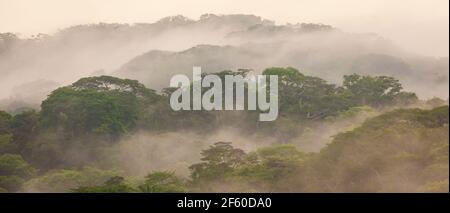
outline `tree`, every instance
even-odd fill
[[[343,86],[346,90],[356,105],[369,105],[375,107],[380,107],[391,103],[400,95],[406,95],[401,93],[402,87],[398,80],[392,77],[384,76],[378,76],[374,77],[368,76],[361,76],[357,74],[350,75],[345,75],[344,78]]]
[[[115,176],[106,181],[103,185],[91,186],[81,186],[77,188],[72,190],[72,192],[77,193],[127,193],[134,192],[134,189],[125,183],[124,182],[124,178],[119,176]]]
[[[310,183],[318,185],[320,191],[345,192],[400,192],[404,191],[411,192],[417,191],[443,189],[441,186],[448,182],[449,137],[448,132],[448,105],[431,110],[411,109],[401,109],[392,111],[367,120],[359,127],[347,132],[339,133],[328,146],[322,149],[319,156],[310,164],[314,171],[312,175],[318,183]]]
[[[92,167],[87,166],[78,170],[62,169],[49,171],[39,176],[33,178],[27,181],[22,187],[24,192],[44,192],[59,193],[68,192],[81,186],[94,186],[101,185],[105,183],[109,180],[120,175],[120,172],[113,170],[103,170]]]
[[[71,86],[57,89],[42,103],[42,118],[43,126],[64,130],[66,138],[71,138],[77,135],[99,135],[110,136],[115,139],[125,133],[131,131],[135,128],[138,117],[142,115],[144,108],[157,101],[159,96],[152,90],[146,88],[141,84],[136,81],[105,76],[80,79]]]
[[[34,130],[38,123],[38,114],[34,111],[25,111],[16,115],[12,116],[4,112],[0,111],[0,154],[4,153],[21,154],[24,156],[26,156],[24,152],[27,143],[31,141],[34,134]]]
[[[260,190],[269,191],[282,191],[286,192],[291,191],[297,191],[302,190],[305,183],[303,180],[304,168],[305,163],[309,160],[309,156],[307,154],[300,152],[294,145],[284,144],[282,145],[277,145],[261,148],[254,152],[248,154],[246,164],[242,165],[233,172],[234,178],[242,181],[246,181],[249,184],[256,185]]]
[[[25,181],[27,179],[31,177],[36,173],[35,169],[30,166],[20,155],[8,154],[4,154],[0,156],[0,188],[4,188],[10,192],[14,192],[18,190]]]
[[[15,144],[13,144],[12,139],[11,126],[10,128],[12,116],[4,111],[0,111],[0,154],[8,153],[13,152],[16,148]]]
[[[11,115],[6,112],[2,111],[0,111],[0,134],[10,133],[9,132],[10,128],[10,124],[12,117]]]
[[[209,180],[214,179],[221,178],[233,171],[233,169],[237,167],[243,163],[246,154],[243,150],[239,149],[233,147],[230,142],[217,142],[212,146],[208,149],[201,151],[202,158],[201,159],[203,162],[190,166],[192,180],[196,181],[204,179]]]
[[[12,134],[7,133],[5,134],[0,134],[0,154],[10,153],[14,153],[17,149],[17,145],[13,143],[13,138]]]
[[[93,90],[99,92],[109,92],[113,91],[114,92],[123,93],[137,97],[142,98],[147,98],[147,101],[154,101],[158,99],[158,96],[156,95],[154,90],[146,88],[144,85],[135,80],[126,79],[122,79],[109,76],[100,76],[98,77],[93,77],[83,78],[72,84],[72,88],[76,90]]]
[[[177,193],[186,192],[187,190],[184,183],[173,173],[175,172],[162,171],[158,171],[148,174],[145,178],[145,179],[144,183],[138,186],[138,188],[140,192],[149,193]]]
[[[36,165],[45,170],[51,168],[60,167],[80,167],[99,158],[98,152],[108,144],[116,142],[123,136],[141,128],[149,129],[156,125],[153,121],[158,119],[149,120],[153,115],[150,109],[159,102],[161,97],[152,90],[134,80],[122,79],[106,76],[83,78],[69,86],[64,87],[54,90],[42,104],[37,130],[38,134],[33,138],[32,143],[28,145],[30,153],[27,153]]]
[[[36,129],[38,125],[39,121],[39,113],[33,110],[25,111],[15,115],[12,119],[11,124],[11,130],[13,134],[13,139],[14,143],[17,147],[16,152],[22,154],[26,158],[28,154],[29,150],[26,150],[27,145],[32,141],[36,134]]]
[[[333,114],[346,107],[338,95],[338,91],[335,85],[329,84],[324,80],[319,78],[305,75],[301,73],[296,69],[291,67],[283,68],[274,67],[264,70],[263,75],[277,75],[279,79],[279,110],[282,116],[291,116],[303,119],[311,119],[322,118]]]

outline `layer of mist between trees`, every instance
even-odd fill
[[[263,74],[279,75],[279,118],[273,122],[258,122],[258,111],[172,111],[168,99],[172,89],[166,88],[159,93],[146,87],[137,81],[106,76],[83,78],[72,84],[55,90],[41,103],[41,111],[26,111],[13,115],[4,112],[0,112],[0,186],[3,191],[46,192],[216,192],[232,191],[279,192],[394,192],[448,191],[448,102],[435,98],[427,101],[419,100],[414,93],[403,91],[402,86],[396,78],[384,76],[367,76],[354,74],[343,76],[342,86],[335,85],[317,77],[306,75],[293,68],[274,68],[264,69]],[[215,72],[219,76],[226,74],[244,74],[249,70]]]
[[[38,110],[40,103],[48,93],[61,85],[66,85],[86,76],[108,75],[138,80],[153,89],[159,90],[167,86],[170,78],[173,74],[190,74],[193,65],[201,65],[206,72],[230,69],[247,68],[258,71],[270,66],[288,66],[301,67],[305,74],[317,76],[334,83],[341,83],[341,76],[356,73],[367,75],[386,75],[395,77],[403,82],[404,87],[415,92],[419,97],[424,99],[433,97],[448,98],[448,58],[435,58],[411,54],[402,50],[390,41],[375,34],[357,34],[345,32],[328,25],[303,23],[280,25],[253,15],[219,15],[205,14],[198,20],[191,20],[181,16],[168,17],[154,23],[120,24],[109,24],[105,23],[74,26],[63,29],[52,35],[40,34],[30,38],[24,38],[12,33],[0,33],[0,107],[14,113],[26,107]]]

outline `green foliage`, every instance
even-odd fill
[[[102,170],[91,167],[85,167],[80,170],[68,170],[64,169],[60,170],[53,170],[46,173],[42,175],[29,180],[23,185],[23,190],[27,192],[53,192],[57,193],[64,192],[68,192],[71,190],[81,186],[94,186],[100,184],[102,184],[107,181],[111,178],[119,175],[120,173],[114,170]]]
[[[76,82],[71,86],[58,89],[53,92],[42,104],[42,112],[43,126],[48,127],[61,128],[66,132],[66,136],[71,137],[78,135],[92,134],[109,135],[117,137],[131,130],[135,127],[138,117],[143,113],[143,107],[156,101],[158,97],[152,90],[146,88],[136,81],[130,80],[124,80],[107,76],[84,78]]]
[[[84,78],[69,86],[57,89],[42,103],[41,112],[25,111],[13,116],[0,110],[0,191],[55,192],[162,192],[211,191],[320,192],[448,192],[449,148],[448,136],[449,110],[443,100],[433,99],[426,102],[426,107],[440,106],[431,110],[413,109],[400,109],[374,116],[387,108],[414,104],[418,101],[415,93],[403,92],[401,84],[395,78],[383,76],[361,76],[356,74],[344,76],[343,86],[333,85],[320,78],[305,75],[293,68],[273,68],[265,69],[264,74],[279,76],[280,115],[277,121],[269,123],[257,122],[257,112],[245,111],[236,112],[172,111],[169,105],[169,95],[174,90],[166,89],[159,95],[136,81],[105,76]],[[304,139],[295,136],[308,131],[321,131],[313,128],[323,125],[322,121],[333,123],[352,119],[362,114],[371,118],[355,129],[337,134],[330,143],[318,153],[303,153],[295,145],[281,144],[266,147],[247,153],[228,142],[218,142],[201,152],[201,162],[191,165],[191,182],[177,177],[174,172],[158,171],[148,174],[140,183],[132,183],[116,171],[102,170],[83,166],[90,165],[101,165],[107,149],[122,137],[139,130],[158,132],[193,130],[203,133],[225,126],[237,126],[245,134],[270,135],[282,143],[302,143]],[[226,71],[217,73],[222,79],[226,75],[247,74],[248,70],[239,70],[238,72]],[[32,178],[36,172],[24,159],[39,169],[42,175]]]
[[[135,80],[125,79],[121,79],[109,76],[100,76],[98,77],[93,77],[83,78],[73,84],[72,83],[72,88],[76,90],[93,90],[99,92],[109,92],[114,91],[112,92],[122,93],[130,95],[137,97],[145,97],[151,99],[155,99],[157,98],[153,90],[147,88]]]
[[[35,171],[34,170],[20,155],[8,154],[4,154],[0,156],[0,175],[15,175],[23,177],[29,177],[33,175]]]
[[[10,125],[12,117],[11,115],[5,112],[1,111],[0,112],[0,154],[9,153],[14,150],[16,149],[15,144],[12,143],[12,135],[10,131]]]
[[[317,168],[314,174],[319,177],[333,176],[333,179],[325,179],[317,185],[327,185],[324,191],[359,192],[395,192],[417,190],[419,186],[436,181],[448,180],[448,106],[431,110],[409,109],[402,109],[389,112],[369,120],[360,127],[348,132],[338,134],[331,143],[321,151],[320,156],[314,164]]]
[[[280,145],[269,147],[261,148],[256,151],[259,161],[264,165],[268,167],[272,167],[279,171],[276,173],[284,173],[280,171],[282,170],[287,172],[291,171],[289,170],[290,165],[296,165],[300,164],[305,160],[306,156],[305,154],[297,150],[297,148],[293,145],[284,144],[286,145]]]
[[[363,125],[351,131],[338,134],[331,143],[318,154],[306,154],[299,151],[292,145],[280,145],[261,148],[254,152],[246,154],[241,151],[236,164],[225,164],[227,158],[235,149],[229,143],[211,147],[201,152],[204,162],[191,166],[192,175],[195,185],[195,190],[202,191],[240,191],[299,192],[442,192],[448,192],[448,161],[449,157],[448,112],[448,105],[431,110],[409,109],[395,110],[367,120]],[[363,108],[354,110],[367,110]]]
[[[34,111],[26,111],[12,116],[4,112],[0,112],[0,154],[5,153],[24,154],[27,143],[31,140],[34,135],[34,129],[38,122],[38,114]]]
[[[33,110],[28,111],[24,111],[18,114],[14,115],[11,121],[11,131],[13,135],[13,140],[16,147],[17,145],[16,153],[19,153],[25,156],[28,154],[29,150],[26,150],[29,143],[33,140],[36,135],[36,128],[38,124],[39,120],[39,113]]]
[[[17,148],[16,144],[14,144],[12,140],[13,136],[12,134],[0,134],[0,154],[10,153],[15,151]]]
[[[99,184],[83,185],[73,189],[70,191],[77,193],[130,193],[134,192],[145,193],[181,193],[187,191],[186,184],[172,172],[161,172],[157,171],[149,174],[145,177],[144,181],[135,187],[126,181],[124,177],[118,176],[114,176],[110,178],[103,183]]]
[[[91,186],[81,186],[77,188],[72,190],[72,192],[77,193],[127,193],[134,192],[133,188],[124,183],[124,178],[119,176],[115,176],[106,181],[103,185]]]
[[[346,90],[356,105],[370,105],[376,107],[384,106],[389,103],[394,101],[396,97],[400,95],[405,96],[406,94],[401,94],[402,87],[398,80],[392,77],[384,76],[370,77],[372,76],[361,76],[357,74],[353,74],[344,76],[343,86]],[[412,96],[411,93],[407,95]]]
[[[284,144],[261,148],[254,152],[247,155],[248,160],[247,163],[238,168],[234,173],[235,177],[240,180],[244,180],[254,185],[258,185],[261,188],[268,191],[290,191],[290,187],[292,190],[292,185],[286,185],[286,180],[290,178],[291,176],[299,174],[303,168],[305,162],[309,157],[308,155],[297,150],[297,148],[293,145]]]
[[[10,124],[12,117],[11,115],[3,111],[0,111],[0,134],[5,134],[3,133],[8,132]]]
[[[8,154],[4,154],[0,156],[0,187],[5,189],[11,192],[17,191],[26,179],[31,177],[36,173],[35,169],[30,166],[20,155]]]
[[[148,107],[150,107],[159,100],[159,96],[152,90],[146,88],[136,81],[105,76],[82,78],[70,86],[60,88],[52,92],[42,104],[38,129],[39,133],[28,146],[31,152],[27,154],[37,166],[45,170],[57,167],[79,167],[84,165],[88,162],[97,160],[99,151],[107,144],[118,141],[120,137],[139,128],[139,119],[146,116]]]
[[[136,118],[136,111],[129,111],[118,104],[115,98],[106,94],[91,90],[77,91],[70,88],[60,88],[52,93],[52,95],[42,104],[43,125],[50,127],[57,127],[62,128],[73,136],[78,135],[98,133],[101,134],[123,134],[133,125]]]
[[[448,104],[447,106],[443,106],[432,109],[433,110],[423,111],[418,114],[416,119],[423,125],[426,127],[433,128],[440,127],[444,126],[449,123],[449,109]]]
[[[8,176],[0,176],[0,188],[2,188],[8,192],[15,192],[19,190],[22,185],[25,181],[24,178],[21,177],[16,175],[12,175]]]
[[[246,154],[241,150],[234,148],[230,143],[225,144],[216,144],[208,149],[202,151],[203,159],[204,163],[195,164],[191,166],[192,175],[194,182],[193,191],[223,191],[232,192],[255,191],[291,191],[298,188],[292,186],[299,186],[286,181],[291,178],[301,180],[297,175],[301,174],[309,155],[298,151],[296,147],[292,145],[279,145],[262,148],[250,153]],[[231,153],[239,153],[237,160],[230,160],[227,156],[234,155]]]
[[[191,175],[193,180],[196,181],[204,179],[208,180],[217,179],[223,178],[235,168],[242,164],[244,161],[245,153],[243,150],[239,149],[233,147],[230,142],[217,142],[212,146],[208,149],[201,151],[202,158],[201,159],[203,162],[193,165],[189,167],[192,172]]]
[[[277,68],[275,67],[264,70],[263,75],[277,75],[279,79],[279,110],[281,116],[293,116],[299,118],[315,119],[325,117],[333,114],[338,111],[346,108],[345,100],[340,97],[338,88],[332,84],[328,84],[325,80],[315,77],[304,75],[297,70],[291,67],[285,68]]]
[[[187,190],[184,183],[173,173],[175,172],[160,171],[162,172],[157,171],[149,174],[145,177],[145,179],[144,183],[138,186],[138,188],[139,192],[150,193],[179,193],[186,192]]]

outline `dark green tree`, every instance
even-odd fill
[[[231,172],[236,168],[243,163],[246,155],[244,151],[240,149],[233,147],[230,142],[217,142],[212,146],[208,149],[201,151],[202,159],[201,157],[202,162],[191,166],[190,167],[192,179],[195,181],[204,179],[206,180],[219,179],[225,176]]]
[[[174,174],[174,172],[160,171],[162,172],[156,171],[158,172],[153,172],[147,175],[143,184],[139,185],[138,188],[139,192],[150,193],[177,193],[186,192],[187,190],[183,181]]]
[[[20,155],[8,154],[0,155],[0,188],[6,189],[10,192],[14,192],[20,189],[21,185],[25,182],[25,180],[31,177],[36,173],[35,169],[30,166]]]
[[[354,103],[354,105],[369,105],[375,107],[380,107],[389,104],[393,102],[397,96],[401,94],[402,86],[396,78],[385,76],[378,76],[374,77],[370,76],[363,76],[356,74],[351,75],[345,75],[344,78],[343,86],[346,90]]]
[[[124,178],[119,176],[115,176],[106,181],[103,185],[93,186],[81,186],[77,188],[72,190],[72,192],[77,193],[130,193],[135,191],[134,189],[125,183],[125,179]]]

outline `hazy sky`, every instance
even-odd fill
[[[205,13],[226,14],[253,14],[276,21],[277,24],[304,22],[309,22],[329,24],[349,32],[374,32],[390,39],[402,47],[420,54],[434,56],[449,56],[449,0],[443,0],[242,0],[236,1],[226,0],[97,0],[0,0],[0,32],[11,32],[20,33],[25,36],[41,32],[46,33],[52,33],[58,29],[77,24],[105,22],[131,23],[138,22],[153,22],[163,17],[180,14],[197,20],[200,15]]]

